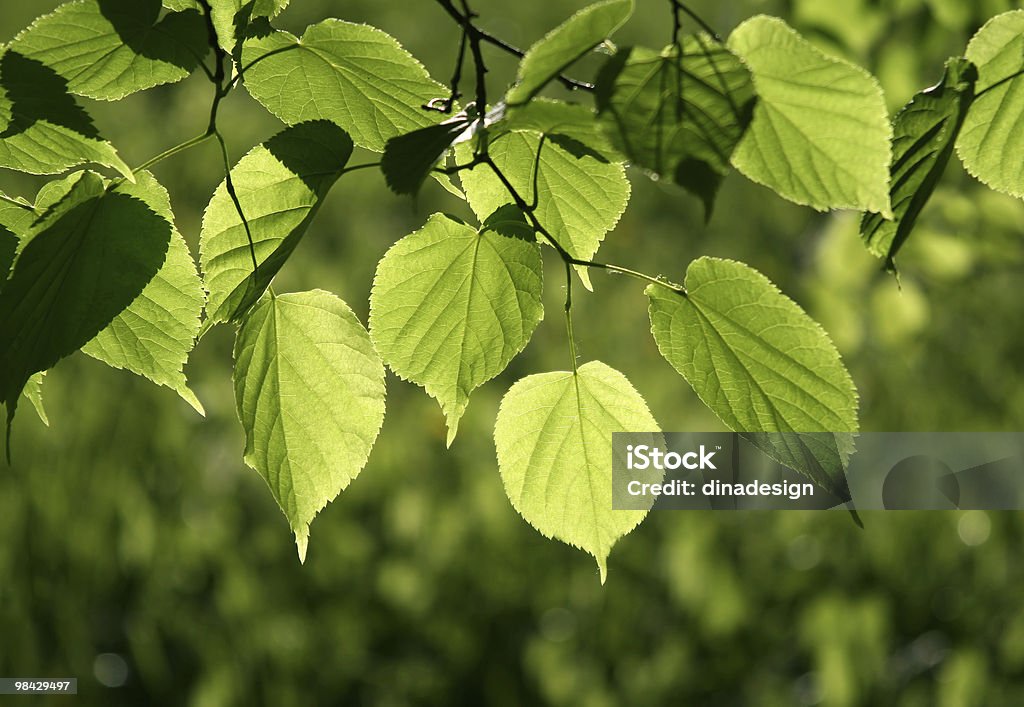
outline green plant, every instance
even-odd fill
[[[890,268],[955,149],[971,174],[998,190],[1022,197],[1024,138],[1013,128],[1024,113],[1024,11],[1000,14],[979,31],[936,86],[920,93],[890,122],[880,87],[867,71],[822,52],[777,18],[751,17],[723,40],[682,2],[669,0],[672,32],[666,48],[615,47],[608,39],[633,13],[632,0],[608,0],[584,8],[523,53],[482,29],[466,1],[436,0],[457,27],[457,58],[448,86],[440,85],[390,36],[375,28],[331,19],[310,26],[299,38],[270,25],[288,0],[76,0],[35,21],[0,53],[0,166],[33,174],[68,174],[44,186],[32,201],[0,194],[0,390],[10,426],[23,395],[41,412],[42,375],[75,350],[169,387],[202,413],[182,371],[195,342],[216,323],[237,324],[234,377],[238,413],[247,434],[245,461],[260,473],[287,517],[304,558],[310,522],[364,467],[384,417],[384,367],[424,388],[443,408],[452,442],[472,391],[504,370],[542,320],[542,252],[546,246],[564,264],[569,371],[528,376],[507,392],[494,430],[500,471],[513,506],[539,531],[594,554],[604,578],[608,552],[645,514],[611,510],[611,433],[659,430],[643,399],[622,374],[595,360],[579,366],[572,322],[575,277],[590,291],[590,269],[627,275],[645,284],[654,339],[662,354],[727,426],[839,495],[846,496],[841,435],[857,432],[857,390],[823,329],[761,274],[740,262],[704,257],[689,263],[682,283],[593,259],[630,200],[626,162],[653,178],[669,180],[699,198],[709,219],[721,180],[732,167],[787,199],[820,210],[859,209],[865,245]],[[341,300],[325,291],[275,294],[270,284],[307,232],[327,191],[349,171],[379,168],[392,191],[413,195],[431,179],[467,201],[477,225],[439,213],[393,246],[377,266],[368,331]],[[96,131],[75,95],[111,101],[197,72],[214,86],[208,125],[199,135],[131,169]],[[203,217],[199,271],[174,221],[168,195],[147,168],[209,140],[218,143],[226,172]],[[217,115],[223,98],[242,87],[287,126],[232,165]],[[489,100],[485,49],[521,57],[518,79],[498,100]],[[833,449],[791,450],[756,432],[836,432]],[[592,85],[566,73],[593,51],[607,56]],[[539,96],[552,82],[592,99],[593,106]],[[354,146],[381,153],[380,162],[349,165]],[[85,163],[113,170],[116,176],[76,168]],[[464,84],[471,84],[470,103],[460,104]]]

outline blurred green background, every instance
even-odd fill
[[[137,705],[661,705],[1024,705],[1023,517],[1019,514],[947,512],[866,514],[862,531],[843,513],[656,513],[615,547],[604,588],[591,557],[536,534],[512,509],[501,488],[491,435],[500,395],[521,375],[566,368],[560,264],[550,260],[547,319],[508,372],[476,392],[453,448],[445,451],[443,416],[422,390],[388,376],[388,417],[368,465],[358,479],[314,521],[307,564],[300,567],[287,525],[259,476],[242,464],[243,435],[234,411],[230,380],[232,330],[219,326],[194,352],[187,372],[208,413],[203,420],[171,392],[77,354],[46,378],[47,429],[25,405],[16,423],[13,466],[0,468],[0,676],[79,678],[79,697],[39,698],[38,704]],[[704,226],[700,205],[681,191],[634,174],[633,202],[602,250],[602,259],[680,278],[691,258],[708,253],[746,261],[772,278],[831,332],[860,389],[864,430],[1018,430],[1024,427],[1024,329],[1020,323],[1024,205],[977,185],[954,163],[901,257],[901,290],[858,243],[856,214],[821,214],[791,205],[735,174],[727,180],[711,222]],[[983,20],[1016,5],[1006,0],[749,0],[726,3],[694,0],[693,4],[723,35],[752,13],[778,14],[822,47],[875,71],[894,110],[940,78],[945,57],[959,53]],[[373,267],[388,247],[439,209],[469,218],[467,207],[432,184],[416,201],[393,197],[376,171],[345,175],[276,286],[279,292],[320,287],[341,295],[365,321]],[[596,295],[578,297],[576,323],[582,358],[602,360],[628,375],[666,430],[722,429],[654,348],[639,284],[595,273]],[[177,86],[154,89],[119,104],[85,103],[131,165],[203,130],[212,89],[200,74]],[[449,76],[459,34],[433,2],[293,0],[280,25],[295,30],[329,15],[374,24],[395,35],[443,82]],[[203,207],[222,176],[215,145],[207,144],[157,166],[187,239],[195,248]],[[566,0],[475,1],[482,25],[511,42],[527,46],[583,3]],[[234,160],[280,127],[240,90],[221,112]],[[639,0],[636,16],[618,36],[620,43],[666,44],[670,27],[667,1]],[[6,41],[56,1],[0,4],[0,41]],[[515,63],[491,51],[494,92],[513,78]],[[4,173],[0,189],[31,197],[42,182]]]

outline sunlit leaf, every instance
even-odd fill
[[[421,107],[435,98],[446,96],[449,90],[430,79],[424,68],[389,35],[373,27],[331,19],[309,26],[300,39],[285,31],[271,31],[245,40],[242,56],[246,88],[259,102],[287,124],[319,119],[330,120],[345,129],[357,145],[380,152],[389,139],[442,121],[442,113]]]
[[[495,138],[488,147],[489,155],[517,192],[529,205],[536,201],[535,214],[539,221],[572,256],[581,259],[590,259],[597,251],[606,234],[616,225],[628,202],[630,187],[622,165],[607,160],[573,140],[545,137],[533,131],[514,131]],[[470,204],[481,221],[512,200],[505,185],[485,163],[459,173]],[[456,151],[460,163],[470,160],[472,152],[467,142]],[[589,288],[589,279],[584,270],[580,275]]]
[[[473,389],[502,372],[512,358],[525,347],[542,316],[542,262],[537,245],[486,230],[481,232],[441,214],[434,214],[423,228],[395,244],[378,264],[371,297],[370,330],[375,345],[385,362],[397,375],[423,386],[440,404],[448,420],[448,441],[451,445]]]
[[[570,65],[604,41],[629,18],[633,10],[633,0],[604,0],[582,9],[530,47],[520,65],[516,84],[508,93],[506,100],[509,104],[525,103]]]
[[[978,76],[975,88],[975,99],[966,116],[956,146],[958,154],[968,172],[991,188],[1018,197],[1024,197],[1024,131],[1020,128],[1024,115],[1024,10],[1016,10],[993,17],[970,40],[965,57],[977,67]]]
[[[159,85],[180,81],[196,69],[208,50],[206,24],[200,13],[193,9],[166,14],[161,18],[161,0],[76,0],[59,6],[54,12],[41,17],[12,41],[9,48],[30,60],[43,64],[65,80],[71,93],[98,99],[115,100],[135,92]]]
[[[788,200],[820,210],[847,208],[891,215],[888,191],[891,127],[882,91],[874,78],[860,67],[822,53],[780,19],[757,15],[740,25],[729,38],[728,46],[751,70],[758,99],[752,122],[732,157],[733,165],[747,177],[770,188]]]
[[[236,337],[234,383],[237,410],[246,434],[245,462],[263,477],[288,520],[296,539],[300,561],[305,559],[310,524],[316,515],[348,485],[365,465],[383,421],[385,406],[384,370],[365,329],[345,303],[329,292],[315,291],[264,297],[245,317]]]
[[[607,576],[607,558],[614,543],[640,523],[648,511],[612,510],[612,434],[616,432],[646,432],[655,435],[660,431],[644,400],[621,373],[595,360],[580,367],[577,372],[555,372],[528,376],[515,384],[503,398],[494,429],[499,468],[507,495],[515,508],[537,531],[590,553],[597,560],[602,584]]]
[[[69,176],[66,196],[49,207],[22,238],[10,277],[0,294],[0,396],[6,402],[9,419],[13,418],[19,394],[32,374],[49,368],[90,341],[137,298],[165,262],[173,231],[171,224],[128,189],[108,190],[103,179],[90,171]]]
[[[101,138],[90,117],[67,91],[66,82],[51,69],[10,49],[0,50],[0,166],[34,174],[57,174],[77,165],[89,162],[114,168],[129,179],[133,179],[130,168],[123,162],[112,145]]]
[[[328,191],[341,174],[351,154],[352,143],[343,130],[326,121],[316,121],[287,128],[263,144],[252,149],[232,170],[233,183],[245,219],[244,223],[223,182],[218,186],[205,212],[200,237],[201,264],[209,294],[206,328],[220,322],[236,319],[257,301],[301,240]],[[254,269],[245,222],[251,234],[258,268]]]
[[[203,407],[187,384],[183,369],[196,340],[205,299],[203,287],[194,261],[184,238],[174,227],[174,219],[168,194],[149,172],[137,174],[137,184],[121,183],[113,192],[127,195],[144,203],[171,226],[172,233],[166,256],[160,268],[135,300],[81,350],[87,354],[116,368],[128,370],[175,391],[199,413],[204,414]]]
[[[848,433],[856,433],[858,400],[855,387],[832,342],[820,326],[764,276],[745,264],[704,256],[689,265],[685,281],[685,294],[653,284],[647,288],[652,332],[661,354],[688,382],[703,402],[731,429],[740,433],[775,459],[803,473],[837,497],[849,499],[842,458],[849,449]],[[826,445],[821,437],[791,434],[818,432],[838,434]]]

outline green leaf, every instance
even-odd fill
[[[315,291],[264,297],[245,317],[236,337],[234,383],[237,410],[246,434],[245,462],[264,478],[294,532],[301,562],[305,559],[310,523],[321,509],[347,487],[363,468],[382,424],[385,410],[384,369],[364,328],[346,304],[329,292]]]
[[[396,194],[415,194],[456,139],[469,127],[471,120],[464,116],[457,116],[438,125],[429,126],[388,140],[384,150],[381,166],[387,184]]]
[[[508,93],[506,102],[511,105],[527,102],[547,84],[573,63],[603,42],[629,18],[633,11],[633,0],[607,0],[589,6],[579,11],[529,48],[520,65],[517,82]]]
[[[24,236],[9,279],[0,295],[0,397],[6,402],[9,420],[13,418],[19,394],[33,373],[49,369],[61,359],[89,342],[137,298],[165,261],[173,230],[167,220],[153,211],[147,203],[124,190],[107,190],[103,179],[92,172],[80,172],[66,179],[66,196],[49,207]]]
[[[973,100],[977,71],[971,63],[961,57],[947,61],[944,79],[937,85],[917,94],[894,118],[892,183],[890,195],[895,220],[887,220],[877,214],[865,214],[859,229],[869,250],[877,256],[885,259],[887,267],[894,268],[894,257],[910,234],[918,216],[934,190],[946,167],[965,116]]]
[[[596,360],[580,367],[577,372],[555,372],[529,376],[517,382],[503,398],[496,422],[495,437],[499,467],[506,493],[515,509],[542,534],[581,549],[595,557],[603,584],[607,574],[607,558],[615,542],[638,525],[648,511],[612,510],[612,434],[616,432],[648,432],[656,435],[660,430],[641,396],[621,373]]]
[[[135,92],[159,85],[180,81],[193,72],[208,51],[205,21],[199,12],[191,10],[166,14],[161,18],[161,0],[77,0],[60,6],[52,13],[42,16],[12,41],[10,48],[29,60],[39,62],[63,78],[70,93],[105,100],[116,100]]]
[[[544,137],[538,132],[514,131],[494,138],[487,152],[518,193],[528,204],[536,200],[535,214],[539,221],[574,258],[589,260],[596,253],[606,233],[613,229],[627,205],[631,189],[622,165],[608,161],[590,150],[580,149],[576,141]],[[481,221],[513,200],[506,187],[486,163],[460,173],[463,187],[473,210]],[[455,150],[460,163],[468,162],[473,153],[469,143],[462,143]],[[585,269],[579,273],[589,290],[590,284]]]
[[[34,211],[30,203],[20,198],[13,199],[28,208],[23,208],[0,198],[0,291],[2,291],[12,266],[19,243],[20,235],[28,229],[35,217]],[[0,197],[7,199],[12,199],[1,192]]]
[[[257,301],[299,243],[331,187],[342,173],[351,154],[352,142],[340,128],[326,121],[316,121],[287,128],[263,144],[252,149],[231,171],[234,187],[252,237],[258,267],[255,271],[245,226],[227,190],[226,180],[218,186],[204,214],[200,238],[201,264],[209,294],[205,330],[216,323],[235,320]]]
[[[111,144],[101,139],[89,116],[67,92],[66,82],[49,68],[12,50],[0,50],[0,166],[34,174],[57,174],[77,165],[89,162],[114,168],[129,180],[133,179],[130,168],[124,163]]]
[[[970,174],[992,188],[1016,197],[1024,197],[1024,132],[1019,127],[1024,114],[1024,11],[1016,10],[993,17],[970,40],[965,57],[977,67],[978,76],[975,88],[975,99],[966,116],[956,146],[959,157]]]
[[[532,131],[552,136],[578,153],[585,152],[605,161],[622,162],[626,158],[613,147],[593,110],[585,106],[546,98],[536,98],[527,104],[506,108],[500,120],[488,126],[487,130],[492,139],[511,131]]]
[[[731,429],[741,433],[773,458],[805,474],[836,496],[849,499],[842,460],[848,444],[843,434],[857,432],[857,393],[850,377],[827,334],[806,313],[759,272],[740,262],[704,257],[690,263],[685,280],[685,295],[654,284],[647,288],[652,332],[661,354],[686,379],[700,398]],[[819,437],[791,433],[840,433],[839,441],[829,438],[827,446]]]
[[[30,377],[24,389],[23,394],[26,399],[31,403],[41,421],[48,427],[50,424],[44,405],[42,395],[42,384],[45,376],[45,372],[39,372]]]
[[[168,194],[148,171],[137,174],[137,184],[121,183],[113,191],[141,201],[170,225],[172,232],[166,256],[159,270],[130,305],[113,319],[99,334],[83,347],[83,352],[115,368],[125,369],[175,391],[200,414],[205,414],[202,406],[187,384],[183,369],[196,340],[205,299],[203,287],[194,261],[184,238],[174,227],[174,219]]]
[[[264,18],[273,19],[286,8],[290,0],[210,0],[211,17],[220,46],[230,54],[234,53],[236,47],[240,39],[244,39],[246,29],[254,18]]]
[[[488,231],[480,232],[443,214],[434,214],[423,228],[397,242],[378,264],[370,301],[370,330],[373,341],[385,362],[397,375],[423,386],[440,404],[448,422],[448,445],[452,442],[472,391],[504,370],[513,357],[525,347],[543,315],[542,294],[543,267],[538,245]]]
[[[622,50],[609,60],[599,75],[596,85],[596,103],[604,124],[615,145],[635,164],[649,171],[655,177],[667,177],[702,199],[708,216],[722,180],[729,170],[730,158],[751,120],[755,97],[751,76],[737,57],[721,44],[704,34],[684,38],[681,57],[677,46],[671,45],[660,52],[641,47]]]
[[[378,152],[383,150],[388,139],[440,122],[443,114],[421,107],[434,98],[447,95],[448,90],[431,79],[424,68],[389,35],[373,27],[330,19],[308,27],[300,39],[286,32],[277,31],[247,39],[241,52],[245,66],[245,85],[254,98],[288,125],[315,119],[330,120],[345,129],[357,145]]]
[[[876,212],[891,217],[888,192],[891,126],[882,92],[875,78],[859,67],[821,52],[778,18],[759,16],[746,21],[735,30],[728,40],[728,47],[741,58],[753,74],[757,98],[753,120],[733,156],[733,165],[747,177],[772,189],[788,200],[822,210],[845,208]]]

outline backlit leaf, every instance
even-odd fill
[[[50,206],[22,238],[11,274],[0,295],[0,397],[6,402],[9,420],[13,417],[19,395],[31,375],[49,368],[90,341],[135,300],[164,264],[172,236],[172,226],[142,199],[132,194],[130,187],[107,191],[104,179],[89,171],[69,176],[66,196]]]
[[[38,61],[64,79],[70,93],[105,100],[117,100],[129,94],[155,86],[180,81],[196,69],[208,50],[206,24],[200,13],[194,9],[170,13],[161,18],[161,0],[77,0],[60,5],[53,13],[42,16],[12,41],[10,48],[31,61]]]
[[[287,128],[263,144],[253,148],[231,171],[236,193],[251,233],[258,267],[255,271],[245,226],[223,182],[217,188],[204,214],[200,240],[201,263],[209,293],[205,329],[219,322],[235,320],[257,301],[301,240],[328,191],[341,174],[351,154],[352,143],[343,130],[326,121],[316,121]]]
[[[506,100],[510,105],[527,102],[548,83],[574,62],[603,42],[631,16],[633,9],[633,0],[605,0],[582,9],[529,48],[520,65],[516,84],[508,93]]]
[[[732,157],[733,165],[747,177],[770,188],[788,200],[820,210],[847,208],[891,215],[888,191],[891,127],[882,91],[874,78],[860,67],[822,53],[780,19],[758,15],[743,23],[731,34],[727,45],[751,70],[758,99],[752,122]]]
[[[652,332],[661,354],[688,382],[703,402],[731,429],[741,433],[770,456],[804,474],[836,496],[849,499],[842,457],[849,449],[848,433],[857,432],[857,393],[849,375],[827,334],[797,305],[755,269],[735,261],[704,257],[692,262],[687,271],[684,294],[654,284],[647,287]],[[792,433],[836,433],[838,438],[794,435]]]
[[[489,145],[489,155],[522,198],[529,204],[536,200],[535,214],[539,221],[573,257],[588,260],[596,253],[605,235],[616,225],[628,202],[630,187],[622,165],[606,159],[572,140],[543,137],[540,133],[529,131],[513,131],[495,138]],[[506,187],[486,163],[459,173],[471,207],[481,221],[512,200]],[[463,143],[456,152],[460,163],[468,161],[473,155],[468,143]],[[589,289],[589,279],[583,270],[580,275]]]
[[[166,256],[160,268],[135,300],[81,350],[87,354],[115,368],[128,370],[175,391],[199,413],[204,414],[203,407],[187,384],[183,369],[196,340],[205,299],[203,288],[193,258],[183,237],[174,227],[174,219],[168,194],[148,171],[137,174],[137,184],[121,183],[113,192],[125,194],[144,203],[171,226],[172,232]]]
[[[357,145],[379,152],[383,150],[388,139],[440,122],[443,114],[421,107],[434,98],[446,96],[449,90],[430,79],[425,69],[389,35],[373,27],[330,19],[308,27],[300,39],[285,31],[273,31],[245,40],[242,55],[246,88],[261,103],[287,124],[319,119],[330,120],[345,129]]]
[[[129,180],[133,179],[130,168],[122,161],[111,144],[101,138],[88,115],[68,92],[66,82],[50,68],[11,49],[0,50],[0,162],[0,166],[34,174],[57,174],[77,165],[89,162],[114,168]]]
[[[975,99],[966,116],[956,146],[958,154],[968,172],[990,187],[1016,197],[1024,197],[1024,131],[1020,127],[1024,114],[1024,10],[1016,10],[993,17],[971,38],[965,57],[977,67],[978,76],[975,88]]]
[[[237,410],[246,434],[245,462],[263,477],[288,520],[296,539],[300,560],[305,560],[310,522],[362,471],[383,421],[385,406],[384,370],[365,329],[345,303],[329,292],[315,291],[264,297],[245,317],[236,337],[234,383]]]
[[[607,558],[614,543],[638,525],[648,511],[612,510],[612,433],[617,432],[647,432],[658,438],[659,428],[642,397],[621,373],[595,360],[580,367],[577,372],[555,372],[528,376],[514,384],[503,398],[494,429],[499,467],[505,490],[514,508],[538,531],[593,555],[597,561],[602,584],[607,576]]]
[[[434,214],[423,228],[395,244],[379,263],[371,296],[370,331],[375,345],[385,362],[397,375],[423,386],[440,403],[448,421],[448,444],[452,443],[472,390],[503,371],[511,359],[525,347],[542,316],[542,264],[538,245],[487,230],[481,232],[441,214]]]

